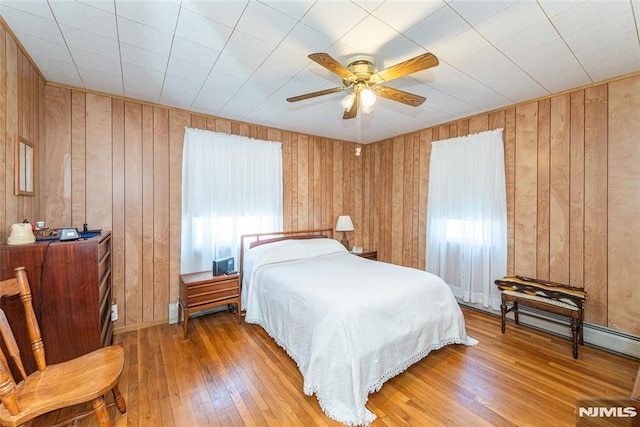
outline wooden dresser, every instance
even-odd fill
[[[38,242],[26,245],[0,246],[0,281],[14,276],[14,267],[25,266],[31,288],[34,308],[39,322],[45,347],[47,364],[54,364],[80,356],[112,342],[113,325],[110,318],[112,285],[111,262],[111,232],[105,231],[93,238],[70,242],[50,241]],[[19,316],[23,311],[19,299],[3,301],[2,308],[12,324],[23,324],[25,328],[23,317]],[[26,339],[18,344],[23,354],[31,354],[29,344]],[[35,363],[32,359],[33,365],[26,368],[30,371],[35,370]]]

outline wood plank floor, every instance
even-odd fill
[[[571,358],[571,341],[521,326],[508,325],[507,334],[501,335],[499,318],[463,308],[469,335],[479,340],[479,346],[452,345],[432,353],[400,375],[388,381],[380,391],[370,396],[367,406],[378,417],[372,426],[549,426],[575,425],[576,397],[631,396],[640,362],[586,346],[580,348],[579,361]],[[113,406],[109,411],[114,426],[340,426],[323,414],[315,397],[305,396],[302,390],[302,378],[295,364],[259,326],[244,323],[238,326],[232,314],[223,312],[194,318],[189,323],[189,340],[182,340],[181,325],[162,325],[116,335],[114,341],[126,349],[126,365],[120,385],[129,410],[121,416]],[[39,418],[34,425],[53,425],[70,411]],[[81,420],[80,426],[97,426],[94,416]]]

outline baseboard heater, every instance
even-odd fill
[[[599,325],[584,322],[583,327],[584,343],[607,351],[640,360],[640,337],[609,328]],[[519,317],[520,323],[533,328],[567,338],[571,340],[570,330],[565,326],[554,323],[554,321],[563,320],[561,317],[547,312],[528,307],[526,311],[530,311],[536,316],[528,315],[525,311],[521,311]],[[499,311],[484,307],[478,304],[469,303],[458,300],[460,305],[468,308],[486,313],[498,317],[502,316]],[[508,321],[513,322],[513,314],[509,313],[507,316]]]

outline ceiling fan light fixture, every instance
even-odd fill
[[[373,91],[372,92],[369,88],[365,88],[361,90],[360,95],[361,103],[363,107],[367,108],[371,107],[375,104],[376,100],[376,96]]]
[[[371,113],[374,109],[374,106],[372,105],[369,106],[363,105],[361,111],[363,114],[367,114]]]
[[[340,104],[345,111],[349,111],[353,105],[355,101],[355,95],[353,92],[348,94],[344,97],[341,99]]]

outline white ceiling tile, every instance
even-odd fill
[[[120,49],[122,60],[123,62],[154,70],[155,71],[164,73],[166,71],[169,57],[165,55],[125,43],[120,43]]]
[[[53,19],[49,19],[27,13],[20,10],[9,7],[4,7],[2,11],[2,17],[14,31],[28,34],[35,39],[39,39],[61,44],[65,43],[61,33],[57,24]]]
[[[54,59],[72,64],[72,59],[67,46],[49,41],[35,38],[28,34],[17,32],[15,34],[20,40],[22,44],[32,57],[37,58],[49,58]]]
[[[124,94],[123,89],[122,76],[119,69],[115,74],[104,69],[97,69],[93,67],[85,67],[81,65],[78,65],[78,69],[86,86],[98,91],[122,96]]]
[[[373,12],[386,2],[388,0],[356,0],[356,5],[369,13]],[[393,0],[396,1],[398,0]]]
[[[560,38],[558,32],[549,21],[545,20],[538,23],[532,26],[525,28],[518,32],[512,34],[508,37],[499,36],[499,39],[494,39],[494,34],[487,34],[480,31],[480,33],[505,54],[509,56],[525,55],[529,52],[539,48],[540,46],[554,41],[564,44]]]
[[[246,80],[257,70],[261,62],[261,59],[239,58],[230,54],[223,52],[219,57],[213,69],[214,70],[221,73],[235,76],[241,79]]]
[[[239,90],[237,94],[240,97],[246,98],[250,98],[252,102],[257,106],[269,98],[275,91],[274,89],[263,85],[258,84],[254,82],[247,81]]]
[[[399,32],[403,32],[414,26],[443,7],[446,7],[446,3],[442,0],[420,1],[395,0],[393,1],[387,1],[372,11],[372,15],[376,17]]]
[[[464,18],[471,25],[475,26],[511,6],[517,2],[512,1],[498,0],[497,1],[491,0],[476,1],[462,0],[453,0],[448,3],[448,5]]]
[[[584,39],[574,38],[578,33],[573,34],[568,38],[570,44],[576,55],[589,74],[593,81],[598,81],[603,80],[612,76],[622,75],[640,70],[640,49],[637,48],[638,44],[638,33],[634,30],[623,33],[616,33],[604,38],[599,39],[588,45],[584,44]]]
[[[287,50],[281,47],[278,47],[272,51],[268,57],[264,61],[263,66],[271,70],[273,70],[289,76],[294,76],[302,71],[311,61],[311,60],[307,58],[307,54],[297,51],[295,52]]]
[[[548,17],[552,17],[576,6],[577,4],[583,2],[592,1],[594,0],[537,0],[538,4],[543,8]]]
[[[263,62],[275,48],[275,45],[274,45],[245,33],[235,31],[229,39],[223,51],[223,53],[235,56],[236,57],[249,59],[250,62],[259,64]]]
[[[232,32],[232,28],[221,23],[183,8],[180,13],[176,30],[176,35],[182,38],[219,51],[223,49],[229,38]],[[199,30],[194,31],[195,27]]]
[[[458,14],[448,7],[443,7],[416,24],[405,32],[405,35],[414,42],[428,50],[432,50],[438,45],[467,30],[469,26]]]
[[[576,2],[573,7],[556,14],[550,18],[560,33],[567,34],[577,31],[586,29],[602,33],[602,29],[598,29],[606,26],[610,31],[614,31],[618,30],[619,26],[624,26],[625,30],[629,29],[627,25],[634,26],[630,3],[626,1],[591,1],[587,2]],[[606,24],[606,21],[613,18],[619,18],[617,25]]]
[[[254,37],[267,42],[275,46],[290,32],[292,28],[296,25],[297,21],[285,14],[260,2],[253,1],[249,3],[235,29],[238,31],[253,35]]]
[[[320,52],[324,52],[328,47],[332,45],[334,41],[326,35],[303,24],[299,23],[292,30],[278,45],[278,49],[283,49],[289,52],[306,57],[308,54]]]
[[[166,72],[168,76],[176,77],[187,80],[191,82],[202,84],[206,79],[211,69],[209,68],[203,67],[184,61],[173,58],[170,58]]]
[[[204,87],[223,89],[230,91],[234,94],[246,81],[246,79],[242,79],[236,76],[219,72],[220,71],[212,70],[204,84]]]
[[[120,52],[117,40],[112,38],[105,37],[99,34],[90,32],[67,25],[61,25],[60,27],[63,33],[66,43],[71,49],[82,50],[86,52],[98,52],[101,56],[110,58],[120,61]]]
[[[399,35],[379,48],[373,55],[378,71],[397,64],[403,61],[408,60],[416,56],[426,53],[425,50],[403,35]]]
[[[367,16],[367,12],[357,6],[353,3],[344,1],[318,1],[313,6],[301,20],[301,22],[337,40],[339,39],[358,23]]]
[[[242,96],[235,96],[229,100],[221,110],[219,114],[224,117],[228,117],[232,119],[241,120],[249,113],[255,108],[259,105],[259,102],[249,98]]]
[[[163,0],[145,1],[115,0],[117,15],[142,24],[167,32],[173,32],[175,28],[180,8],[180,0]]]
[[[0,3],[0,14],[4,15],[12,12],[10,9],[18,10],[28,14],[33,15],[50,20],[53,20],[53,15],[48,3],[44,1],[9,0],[2,0]]]
[[[85,87],[75,66],[71,61],[61,61],[55,58],[43,57],[38,59],[38,65],[43,71],[45,78],[49,81],[63,84],[78,87]]]
[[[197,108],[200,111],[205,111],[214,115],[218,115],[219,111],[235,94],[237,90],[222,86],[216,86],[204,85],[201,89],[193,103],[193,108]]]
[[[208,0],[182,0],[181,17],[185,10],[202,16],[231,28],[235,27],[236,24],[249,2],[249,0],[218,0],[214,1]]]
[[[56,1],[50,3],[52,9],[56,19],[59,24],[65,24],[71,26],[93,33],[117,40],[118,36],[117,34],[116,19],[115,15],[104,10],[95,7],[89,4],[83,3],[76,1]]]
[[[201,67],[211,68],[217,59],[221,51],[207,47],[179,37],[175,37],[173,43],[171,53],[172,59],[176,59],[194,64]]]
[[[172,33],[166,32],[123,18],[118,18],[119,40],[120,42],[140,47],[158,53],[168,56],[170,51],[173,37]]]
[[[513,35],[542,22],[549,22],[541,7],[535,2],[527,0],[512,2],[510,6],[481,22],[476,26],[478,31],[489,40],[495,42],[509,38]],[[526,44],[532,41],[535,43],[535,39],[531,39]]]
[[[115,5],[114,0],[77,0],[81,3],[84,3],[92,7],[97,8],[109,13],[115,14]],[[48,0],[49,2],[58,1],[69,1],[67,0]]]
[[[120,61],[114,61],[110,58],[104,57],[98,54],[76,49],[71,49],[71,54],[75,63],[79,68],[99,70],[99,71],[107,73],[121,73]]]
[[[164,74],[154,70],[129,63],[122,63],[123,70],[124,92],[125,96],[157,103],[159,99],[164,79]]]
[[[440,60],[456,67],[468,70],[480,66],[497,62],[503,59],[504,55],[499,51],[475,30],[470,28],[437,46],[433,52]]]
[[[170,75],[166,75],[160,99],[160,103],[186,109],[190,108],[198,93],[201,88],[201,84],[175,76]]]
[[[317,0],[259,0],[260,2],[285,14],[291,17],[296,20],[301,19],[307,12],[315,2]]]
[[[277,89],[281,87],[289,81],[291,77],[285,74],[269,69],[265,67],[261,67],[250,78],[249,82],[261,85],[273,89]]]
[[[382,22],[378,19],[372,16],[368,16],[360,22],[348,32],[340,39],[341,42],[354,48],[359,52],[363,54],[373,55],[378,52],[385,45],[400,36],[398,32]],[[370,34],[376,34],[376,37],[371,37]]]

